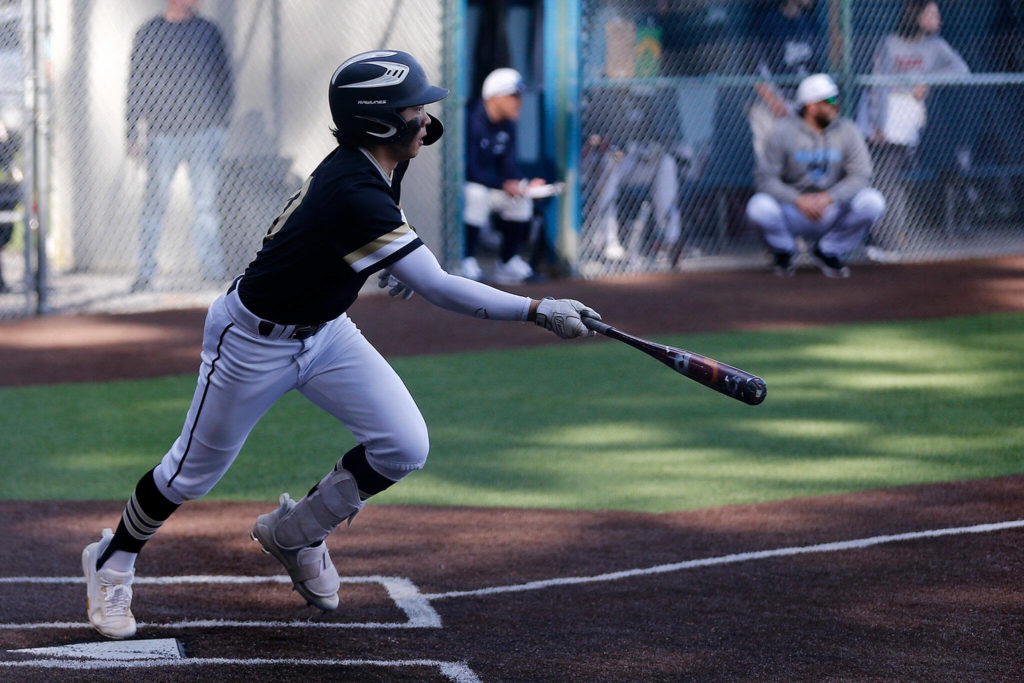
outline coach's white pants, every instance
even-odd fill
[[[747,204],[747,218],[759,228],[766,242],[773,251],[792,253],[796,251],[795,238],[799,236],[817,243],[821,251],[826,255],[843,257],[859,245],[867,232],[881,217],[886,207],[885,198],[876,190],[867,187],[856,194],[849,203],[830,205],[820,220],[811,222],[794,204],[782,203],[766,193],[755,193]]]
[[[257,333],[259,320],[242,305],[236,290],[213,301],[206,319],[199,381],[181,433],[154,472],[155,482],[168,499],[177,503],[205,496],[228,470],[255,424],[282,395],[294,389],[345,424],[365,450],[368,463],[383,476],[396,481],[424,465],[429,447],[426,424],[402,380],[345,314],[331,322],[309,339],[302,340],[265,338]],[[339,446],[337,460],[348,448]],[[325,472],[334,465],[325,462]],[[289,458],[287,451],[278,457]]]
[[[465,203],[463,217],[465,223],[479,228],[488,227],[490,223],[490,215],[496,214],[505,221],[522,223],[530,221],[533,215],[533,200],[525,197],[518,197],[510,195],[502,190],[488,187],[477,183],[466,183],[464,197]]]

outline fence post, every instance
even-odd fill
[[[554,244],[557,257],[572,274],[576,273],[578,257],[578,236],[580,228],[580,210],[579,165],[581,143],[580,96],[580,55],[581,17],[580,2],[569,0],[545,0],[543,17],[544,49],[545,58],[543,108],[545,144],[554,150],[554,156],[566,185],[565,193],[550,204],[546,221],[549,242]]]

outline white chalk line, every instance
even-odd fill
[[[303,658],[291,659],[284,658],[262,659],[203,658],[189,658],[177,660],[144,660],[111,662],[99,660],[78,660],[48,659],[17,661],[0,661],[0,666],[9,667],[42,668],[80,670],[119,668],[145,668],[220,665],[261,666],[337,666],[350,667],[355,666],[396,667],[437,667],[442,675],[457,683],[479,683],[479,678],[468,666],[465,662],[448,662],[427,659],[419,660],[308,659]]]
[[[395,629],[440,628],[442,624],[440,616],[423,596],[416,585],[407,578],[390,576],[365,576],[361,577],[342,577],[340,582],[349,584],[374,583],[382,585],[390,597],[407,618],[405,622],[344,622],[296,620],[286,621],[234,620],[188,620],[164,623],[138,623],[139,628],[154,627],[174,629],[220,627],[353,629]],[[283,576],[269,576],[190,575],[165,577],[137,577],[133,583],[137,585],[229,584],[279,583],[291,585],[290,578]],[[88,622],[37,622],[17,624],[0,623],[0,630],[85,629],[92,628]],[[84,584],[84,577],[0,577],[0,584]]]
[[[410,580],[397,577],[346,577],[341,580],[345,583],[378,582],[384,584],[390,595],[409,617],[408,622],[382,623],[341,623],[325,621],[262,621],[196,620],[139,625],[169,629],[212,627],[323,628],[441,628],[441,618],[429,603],[436,600],[529,591],[554,587],[613,581],[712,566],[718,566],[795,555],[846,551],[893,543],[955,535],[988,533],[1024,527],[1024,519],[1004,522],[912,532],[803,546],[747,552],[581,577],[566,577],[502,586],[436,593],[421,593]],[[243,584],[264,582],[289,583],[288,577],[221,576],[142,577],[136,579],[137,584],[145,583],[163,585],[208,583],[229,584]],[[86,622],[48,622],[23,624],[0,624],[0,630],[91,628]],[[83,577],[0,577],[0,583],[36,583],[63,584],[84,583]]]
[[[678,571],[702,567],[723,565],[802,554],[836,552],[870,547],[885,544],[945,536],[986,533],[1024,527],[1024,519],[1005,522],[898,534],[796,547],[790,547],[734,554],[661,565],[642,569],[627,570],[583,577],[568,577],[536,581],[520,584],[468,590],[423,594],[423,598],[430,601],[460,597],[488,595],[536,590],[552,587],[611,581]]]

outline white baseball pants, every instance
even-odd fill
[[[424,465],[429,447],[426,425],[418,408],[400,377],[345,314],[327,324],[312,337],[302,340],[288,338],[294,327],[277,325],[265,336],[259,333],[260,320],[243,306],[236,290],[220,297],[211,305],[205,324],[201,365],[197,387],[181,433],[154,472],[155,480],[163,495],[176,504],[205,496],[229,469],[257,421],[282,395],[294,389],[342,422],[365,448],[367,460],[379,474],[396,481]],[[339,446],[337,459],[349,448]]]

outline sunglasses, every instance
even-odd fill
[[[821,101],[823,102],[831,105],[836,106],[838,105],[838,97],[836,96],[832,96]]]

